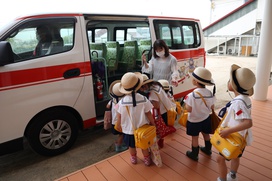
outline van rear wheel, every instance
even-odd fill
[[[65,152],[70,149],[76,140],[78,133],[78,128],[77,121],[74,115],[69,112],[62,109],[53,109],[46,111],[37,116],[30,126],[27,132],[27,138],[30,145],[33,150],[39,154],[47,156],[54,156]]]

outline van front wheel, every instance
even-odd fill
[[[70,149],[76,140],[78,133],[78,128],[77,121],[74,115],[62,109],[53,109],[44,112],[37,116],[30,126],[27,132],[27,138],[30,145],[33,150],[42,155],[49,156],[54,156],[65,152]]]

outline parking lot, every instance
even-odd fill
[[[11,181],[24,180],[47,181],[51,181],[92,164],[111,156],[115,154],[113,147],[115,137],[108,131],[104,131],[102,125],[85,131],[81,133],[76,143],[71,150],[61,155],[53,157],[46,157],[38,155],[29,148],[25,143],[26,149],[18,152],[0,157],[0,180],[6,180]],[[226,91],[227,89],[226,85],[229,77],[229,73],[230,65],[234,63],[249,68],[255,73],[257,58],[255,57],[241,57],[219,56],[207,56],[206,66],[212,73],[213,78],[216,84],[217,91],[216,96],[217,96],[216,109],[218,109],[226,104],[231,98]]]

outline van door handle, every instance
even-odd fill
[[[80,69],[78,68],[73,68],[75,69],[71,69],[64,72],[63,76],[65,79],[68,78],[76,77],[80,75]]]

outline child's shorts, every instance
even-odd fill
[[[133,148],[135,148],[135,140],[134,135],[124,134],[124,136],[123,140],[126,145],[127,146]]]
[[[114,129],[114,125],[112,123],[111,131],[113,135],[122,135],[123,133],[118,131]]]
[[[202,132],[206,134],[210,134],[211,132],[211,122],[210,117],[209,115],[207,119],[206,117],[206,119],[202,121],[197,123],[193,123],[189,121],[187,121],[186,131],[187,135],[194,136],[198,136],[200,132]]]

